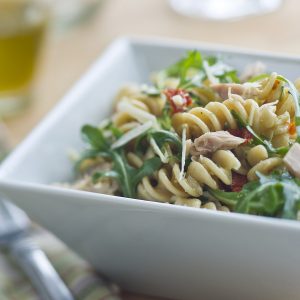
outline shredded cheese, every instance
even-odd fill
[[[259,88],[261,87],[261,83],[256,81],[257,82],[246,82],[242,84],[243,86],[250,89],[251,88]]]
[[[203,62],[203,67],[211,84],[215,84],[219,83],[219,80],[214,76],[208,63],[205,59]]]
[[[156,117],[152,114],[141,109],[135,106],[128,102],[126,98],[124,98],[118,105],[118,110],[127,113],[135,119],[139,121],[141,123],[145,123],[148,121],[152,121],[152,122],[154,126],[157,125],[157,121]]]
[[[185,101],[183,97],[179,95],[176,95],[172,97],[172,99],[176,106],[181,106],[185,104]]]
[[[127,132],[127,133],[121,136],[116,142],[112,144],[111,148],[114,149],[118,148],[126,144],[130,141],[134,139],[144,133],[148,130],[153,126],[153,122],[152,121],[148,121],[142,125],[140,125]]]
[[[163,163],[168,163],[169,161],[168,157],[164,155],[153,138],[150,138],[150,144],[153,150],[159,157]]]
[[[212,74],[217,75],[221,75],[225,72],[231,71],[232,69],[231,67],[224,63],[220,61],[217,62],[217,63],[211,66],[209,66],[210,69]]]
[[[279,101],[277,99],[276,101],[267,103],[264,104],[259,107],[260,110],[267,107],[271,107],[271,108],[275,109],[274,111],[276,111],[276,106],[277,105]]]
[[[228,99],[232,99],[232,94],[233,96],[232,92],[232,88],[230,86],[228,89]]]
[[[187,126],[185,125],[183,126],[182,135],[182,147],[181,164],[181,169],[179,179],[179,181],[183,180],[184,176],[185,176],[184,172],[186,156],[186,132]]]

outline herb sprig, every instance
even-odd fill
[[[182,148],[182,144],[180,139],[177,134],[171,131],[162,130],[158,130],[154,131],[155,130],[149,130],[149,131],[142,135],[138,138],[136,140],[135,146],[135,150],[140,153],[144,152],[143,149],[143,141],[147,140],[149,142],[152,137],[160,149],[163,147],[167,144],[173,145],[176,149],[178,153],[181,153]]]
[[[146,176],[148,176],[160,168],[161,162],[158,157],[154,157],[145,161],[140,168],[134,168],[128,163],[123,149],[111,149],[112,142],[105,137],[102,129],[88,125],[83,126],[81,131],[83,139],[88,145],[89,149],[85,151],[77,163],[77,168],[85,159],[93,159],[99,157],[105,157],[112,161],[112,170],[105,172],[96,172],[93,176],[94,181],[101,179],[99,178],[107,177],[116,179],[124,196],[126,197],[135,198],[138,183]]]
[[[259,136],[247,122],[245,122],[237,112],[233,110],[230,111],[232,115],[235,119],[237,123],[240,128],[246,128],[249,133],[253,136],[252,143],[252,144],[256,145],[260,145],[264,146],[269,154],[274,154],[282,156],[285,156],[289,149],[289,147],[284,147],[274,148],[271,142]]]
[[[287,173],[275,173],[268,176],[264,176],[258,172],[259,180],[246,184],[240,192],[227,192],[220,190],[215,190],[209,189],[210,194],[221,202],[230,207],[236,212],[242,213],[278,217],[289,219],[297,219],[297,214],[300,207],[300,180],[293,178]]]
[[[199,87],[203,85],[202,83],[207,77],[206,71],[203,66],[203,62],[206,61],[209,66],[213,74],[220,82],[225,83],[240,82],[236,70],[223,63],[218,58],[214,56],[202,57],[201,53],[196,50],[188,51],[186,56],[180,60],[163,71],[166,77],[176,77],[180,79],[178,87],[184,89],[189,89],[195,87]],[[191,70],[192,75],[188,74]]]

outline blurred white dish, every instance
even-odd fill
[[[162,69],[178,59],[188,49],[199,49],[205,54],[221,54],[228,63],[239,69],[252,62],[259,60],[264,62],[268,68],[293,79],[300,75],[300,58],[282,56],[228,49],[221,46],[205,45],[193,42],[168,41],[157,39],[128,39],[124,38],[113,43],[91,69],[54,110],[8,158],[0,168],[0,189],[2,194],[20,206],[35,220],[53,232],[97,268],[125,288],[136,292],[180,299],[247,299],[298,300],[300,291],[299,283],[300,273],[300,226],[299,222],[235,214],[230,214],[175,206],[65,189],[51,186],[51,183],[72,180],[72,166],[66,153],[69,148],[81,148],[80,127],[86,123],[96,123],[109,115],[113,97],[120,85],[129,82],[145,82],[152,71]]]

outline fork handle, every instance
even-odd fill
[[[10,246],[11,252],[20,265],[24,271],[32,281],[32,283],[40,295],[42,299],[49,300],[75,300],[66,286],[53,267],[43,251],[34,244],[29,238],[25,237],[20,237],[13,241]]]

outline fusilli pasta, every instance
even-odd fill
[[[300,150],[298,143],[300,112],[296,89],[300,89],[300,78],[296,81],[295,86],[287,79],[274,72],[269,74],[257,74],[257,68],[244,76],[246,82],[238,75],[237,71],[215,57],[204,58],[196,51],[192,51],[184,58],[172,66],[155,74],[152,79],[152,85],[128,85],[121,89],[116,98],[112,117],[97,127],[85,125],[82,130],[82,134],[90,146],[77,163],[79,179],[73,187],[100,193],[104,189],[118,195],[152,201],[196,208],[203,208],[227,212],[232,210],[269,215],[279,215],[283,206],[281,202],[283,188],[277,187],[288,178],[296,184],[295,176],[300,173],[300,165],[294,157]],[[270,209],[270,202],[262,211],[263,204],[253,196],[262,186],[266,191],[266,195],[272,197],[276,194],[274,207]],[[244,203],[242,198],[251,193],[252,198]],[[256,202],[251,207],[249,203],[253,198]],[[265,185],[270,175],[272,183]],[[108,168],[99,168],[104,162]],[[277,179],[277,185],[268,190]]]

